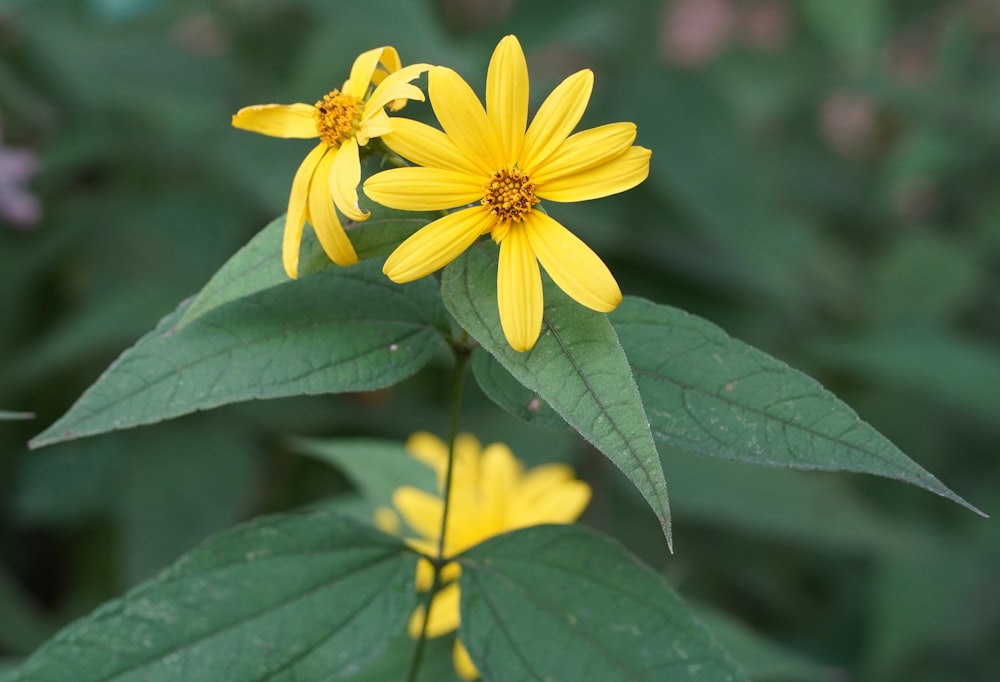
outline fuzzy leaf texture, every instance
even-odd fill
[[[523,680],[627,682],[662,680],[697,680],[703,682],[736,682],[747,679],[740,669],[661,577],[635,560],[617,543],[580,526],[539,526],[495,537],[462,555],[460,637],[486,680]]]
[[[732,338],[715,325],[681,310],[628,296],[610,317],[630,362],[657,442],[700,454],[795,469],[867,473],[903,481],[941,495],[978,513],[982,513],[923,469],[814,379],[753,347]]]
[[[441,291],[445,304],[460,325],[516,379],[546,402],[569,424],[617,465],[640,491],[657,515],[666,538],[670,542],[670,517],[666,483],[641,400],[624,353],[606,315],[588,310],[570,299],[545,277],[544,289],[545,307],[542,332],[534,348],[522,353],[512,349],[503,335],[497,305],[496,269],[497,254],[495,245],[488,241],[470,249],[443,271]]]
[[[155,578],[63,629],[3,682],[189,682],[193,680],[285,681],[347,678],[378,657],[405,624],[418,599],[413,584],[416,556],[399,541],[326,510],[265,518],[213,538]]]

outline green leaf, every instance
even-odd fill
[[[475,378],[483,392],[498,405],[514,415],[529,423],[552,429],[568,429],[567,424],[552,407],[535,392],[527,388],[519,382],[499,363],[495,357],[477,348],[472,357],[472,367]]]
[[[460,637],[486,680],[599,680],[603,682],[650,680],[745,680],[744,674],[659,575],[636,561],[617,543],[580,526],[539,526],[498,536],[468,551],[458,559],[462,566]]]
[[[209,311],[226,303],[289,282],[281,261],[281,254],[285,217],[281,216],[270,223],[256,235],[226,263],[192,301],[177,324],[179,329]],[[375,204],[367,221],[347,224],[347,232],[361,261],[385,255],[404,239],[430,221],[422,214],[395,212]],[[312,232],[307,230],[303,237],[300,252],[300,277],[313,274],[333,265]]]
[[[617,465],[636,486],[657,515],[666,538],[670,542],[670,517],[666,483],[641,400],[624,353],[606,315],[590,311],[570,299],[546,278],[544,292],[546,304],[541,335],[533,349],[524,353],[515,352],[506,341],[500,325],[496,288],[496,247],[488,243],[469,250],[444,270],[441,291],[445,304],[456,320],[518,381],[546,402],[569,424]]]
[[[30,443],[34,447],[93,434],[150,423],[238,401],[299,395],[371,390],[390,386],[415,373],[444,346],[440,329],[448,324],[433,279],[399,287],[383,277],[377,262],[369,261],[349,268],[330,268],[299,281],[291,281],[213,309],[178,330],[177,323],[184,310],[183,305],[114,362],[63,417]]]
[[[700,454],[797,469],[868,473],[903,481],[933,492],[982,514],[909,458],[814,379],[731,337],[715,325],[680,310],[629,296],[611,316],[635,374],[657,442]]]
[[[64,629],[38,650],[13,677],[13,682],[99,681],[134,682],[145,680],[188,682],[192,680],[268,680],[339,679],[352,674],[377,657],[403,628],[418,599],[413,584],[417,557],[400,541],[327,511],[269,517],[213,538],[155,578]]]

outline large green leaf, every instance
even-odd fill
[[[731,337],[715,325],[677,309],[630,297],[610,316],[634,371],[656,441],[700,454],[788,468],[869,473],[907,482],[938,494],[981,513],[927,472],[812,378]]]
[[[659,575],[637,562],[617,543],[579,526],[539,526],[495,537],[461,556],[461,639],[486,680],[599,680],[603,682],[657,680],[735,681],[745,679],[743,673]]]
[[[399,287],[383,277],[375,260],[348,268],[329,268],[306,278],[266,289],[216,308],[178,329],[177,324],[184,311],[183,305],[113,363],[64,416],[31,442],[34,447],[93,434],[150,423],[237,401],[298,395],[370,390],[389,386],[415,373],[444,347],[440,329],[448,324],[433,279]]]
[[[114,682],[215,680],[254,681],[339,679],[352,674],[379,655],[402,628],[418,600],[413,584],[416,556],[401,542],[328,511],[270,517],[211,539],[156,578],[67,627],[36,652],[12,677],[10,682]]]
[[[270,223],[229,259],[192,301],[182,315],[176,327],[180,328],[212,309],[229,302],[287,282],[288,278],[280,259],[285,218],[281,216]],[[383,256],[404,239],[430,221],[422,214],[393,212],[380,206],[374,206],[367,221],[349,224],[347,231],[360,260]],[[313,233],[307,230],[303,237],[300,253],[300,277],[315,273],[332,265]]]
[[[497,304],[495,247],[491,242],[469,250],[445,269],[440,290],[446,306],[458,322],[516,379],[550,405],[569,424],[613,461],[637,487],[657,515],[666,537],[670,542],[670,519],[666,483],[641,400],[624,353],[606,315],[593,312],[577,304],[546,279],[544,294],[546,303],[541,336],[533,349],[521,354],[510,347],[502,332]]]

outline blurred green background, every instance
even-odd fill
[[[405,60],[449,64],[481,91],[489,55],[502,34],[517,34],[529,58],[534,106],[563,76],[586,66],[596,71],[595,92],[582,126],[632,119],[653,155],[650,179],[636,190],[610,199],[548,209],[605,257],[626,292],[687,309],[816,377],[955,491],[994,517],[1000,514],[1000,9],[995,0],[431,0],[358,2],[227,0],[2,0],[0,18],[0,411],[35,413],[35,420],[0,421],[0,665],[15,663],[62,625],[159,570],[208,535],[244,519],[345,493],[347,478],[294,451],[289,435],[403,438],[416,429],[444,431],[444,363],[391,390],[370,394],[247,403],[150,427],[29,452],[24,443],[63,412],[117,355],[205,282],[228,257],[284,208],[293,173],[310,142],[276,140],[233,130],[228,119],[240,106],[263,102],[312,102],[343,81],[356,54],[377,45],[394,44]],[[663,452],[674,515],[676,556],[668,556],[655,520],[608,463],[570,433],[529,428],[486,401],[470,381],[463,425],[485,441],[505,440],[530,464],[557,457],[574,463],[596,492],[584,521],[618,537],[723,627],[743,627],[821,668],[776,663],[754,667],[759,679],[1000,680],[1000,527],[926,492],[864,476],[793,473]],[[427,106],[411,105],[406,114],[427,118]]]

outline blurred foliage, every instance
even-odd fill
[[[1000,476],[1000,196],[1000,14],[993,0],[808,0],[540,0],[331,3],[320,1],[7,0],[0,4],[0,115],[4,145],[35,150],[42,170],[28,185],[43,207],[37,225],[0,225],[0,665],[21,658],[62,624],[150,575],[210,534],[258,514],[345,495],[353,482],[297,451],[289,436],[364,436],[399,440],[417,429],[443,430],[444,364],[385,392],[241,404],[171,422],[31,452],[24,443],[64,411],[117,355],[203,284],[224,261],[284,209],[290,179],[308,144],[280,143],[229,128],[229,116],[246,103],[312,101],[340,83],[357,52],[392,43],[407,61],[443,62],[479,82],[494,43],[504,33],[517,33],[529,57],[535,97],[579,67],[596,70],[595,95],[582,125],[634,119],[641,144],[653,149],[651,177],[639,190],[590,205],[559,206],[559,216],[606,259],[626,292],[690,310],[819,379],[948,486],[995,517]],[[584,522],[614,534],[694,601],[713,609],[705,621],[745,638],[763,638],[796,657],[749,666],[763,679],[1000,680],[1000,531],[997,526],[926,492],[863,476],[792,473],[662,451],[674,512],[676,556],[668,555],[655,520],[613,468],[568,432],[543,430],[502,413],[470,384],[463,427],[487,441],[504,440],[530,465],[554,458],[575,463],[596,492]]]

